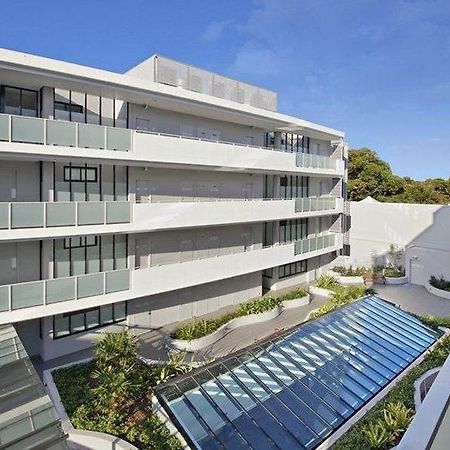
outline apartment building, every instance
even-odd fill
[[[152,57],[123,74],[119,74],[7,50],[0,50],[0,325],[13,323],[28,353],[47,360],[88,347],[101,332],[125,326],[138,333],[201,315],[260,296],[267,289],[277,290],[313,280],[334,258],[346,251],[346,148],[342,132],[277,112],[276,93],[159,56]]]

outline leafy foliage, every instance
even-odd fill
[[[421,321],[427,325],[431,327],[436,329],[440,327],[450,328],[450,317],[434,316],[430,315],[420,316]]]
[[[174,375],[188,371],[192,367],[184,365],[182,356],[171,357],[165,366],[148,367],[137,359],[137,342],[135,337],[125,330],[119,333],[108,333],[98,342],[94,352],[95,358],[91,363],[72,366],[54,371],[53,377],[66,410],[74,426],[78,428],[108,433],[122,438],[134,444],[143,450],[177,450],[182,448],[180,443],[151,411],[151,399],[154,386]]]
[[[284,301],[292,300],[303,297],[308,293],[300,287],[288,293],[278,297],[265,297],[252,300],[242,304],[234,311],[214,319],[199,319],[191,321],[176,330],[172,333],[172,337],[176,339],[190,340],[199,338],[207,335],[218,329],[221,326],[233,319],[239,317],[252,314],[260,314],[271,310],[279,306]]]
[[[338,281],[335,277],[328,275],[321,275],[318,280],[317,278],[316,285],[318,287],[324,289],[332,290],[340,285]]]
[[[350,265],[349,267],[341,266],[334,266],[332,270],[337,273],[338,273],[343,276],[361,276],[365,275],[371,271],[371,269],[363,266],[361,267],[354,267]]]
[[[383,421],[379,420],[372,423],[367,424],[362,430],[366,438],[367,443],[370,447],[370,449],[378,450],[379,449],[384,449],[388,445],[392,443],[395,439],[394,434],[387,429]]]
[[[429,281],[430,285],[438,289],[444,290],[446,291],[450,291],[450,281],[445,279],[441,276],[438,278],[434,276],[431,276]]]
[[[367,450],[375,448],[390,448],[389,444],[382,447],[372,447],[364,430],[367,430],[369,425],[372,424],[372,429],[380,421],[385,424],[385,410],[392,412],[400,407],[394,405],[400,405],[401,412],[397,413],[396,418],[398,427],[405,424],[404,420],[405,416],[410,418],[415,407],[414,398],[414,382],[427,371],[436,367],[442,366],[450,353],[450,336],[445,336],[436,345],[425,357],[421,363],[410,370],[389,392],[385,397],[381,400],[357,422],[342,436],[333,444],[332,450]],[[402,432],[397,432],[397,439],[401,438]]]
[[[406,177],[402,178],[393,174],[389,165],[384,161],[373,151],[367,148],[349,150],[349,168],[348,172],[349,180],[348,184],[350,200],[358,201],[370,196],[379,201],[427,204],[446,204],[450,203],[450,179],[447,180],[439,178],[435,179],[428,179],[424,181],[416,181]]]

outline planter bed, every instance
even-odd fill
[[[364,280],[363,276],[346,276],[342,275],[338,272],[336,272],[332,270],[329,270],[327,274],[337,279],[338,282],[343,285],[360,285],[364,284]]]
[[[445,299],[450,300],[450,291],[442,290],[444,289],[439,289],[433,286],[429,283],[428,282],[425,286],[426,289],[432,294]]]
[[[408,282],[408,276],[392,277],[385,276],[385,284],[388,285],[400,285],[407,284]]]
[[[176,339],[169,336],[164,337],[166,346],[172,349],[184,352],[192,352],[200,350],[213,344],[222,338],[231,331],[237,328],[267,321],[272,320],[280,315],[283,311],[309,305],[311,296],[307,295],[300,298],[284,301],[277,307],[263,313],[255,314],[251,314],[235,318],[224,324],[210,334],[196,339],[188,340]]]
[[[310,286],[309,291],[312,295],[315,295],[328,298],[334,293],[332,290],[321,288],[314,286]]]

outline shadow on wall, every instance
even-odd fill
[[[412,284],[425,285],[428,281],[431,275],[440,276],[450,280],[450,206],[409,204],[383,203],[368,199],[360,202],[351,202],[352,220],[352,227],[350,231],[351,255],[343,259],[346,265],[385,265],[392,262],[389,248],[391,244],[404,251],[401,265],[405,268],[406,274]]]

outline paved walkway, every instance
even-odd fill
[[[431,294],[422,286],[413,285],[392,286],[374,285],[374,287],[380,297],[390,301],[401,307],[401,308],[414,314],[423,315],[430,314],[436,316],[450,316],[450,301]]]
[[[188,359],[201,360],[220,357],[235,352],[271,335],[299,324],[303,322],[310,311],[319,307],[327,300],[316,295],[310,305],[291,310],[286,310],[274,320],[236,329],[232,331],[210,347],[193,355],[188,355]],[[391,286],[375,285],[374,287],[380,297],[392,302],[405,310],[419,315],[430,314],[436,316],[450,316],[450,301],[430,294],[424,287],[411,285],[397,286]],[[141,355],[149,359],[163,361],[167,359],[167,352],[162,342],[163,334],[168,333],[180,325],[180,323],[175,323],[158,330],[153,330],[143,334],[139,338],[139,351]],[[47,362],[35,361],[38,372],[42,375],[42,370],[92,356],[91,348],[82,351],[70,354]],[[235,308],[233,305],[203,317],[208,318],[216,317]]]
[[[187,360],[194,360],[201,361],[206,359],[222,357],[246,347],[264,338],[299,324],[304,321],[309,312],[319,307],[325,303],[326,299],[321,297],[315,296],[309,305],[289,310],[285,310],[276,318],[270,321],[235,329],[211,346],[193,355],[188,355]],[[143,357],[154,360],[166,359],[166,351],[161,343],[163,334],[180,325],[174,324],[159,330],[154,330],[139,337],[140,345],[140,353]],[[219,316],[226,311],[223,310],[215,312],[213,316]]]

